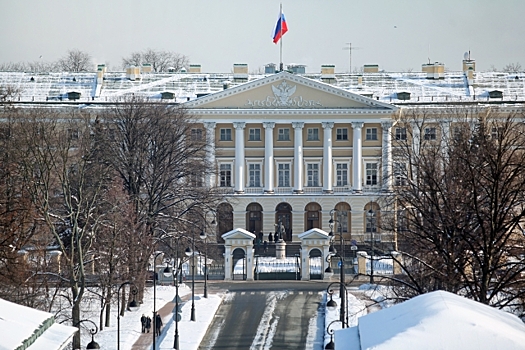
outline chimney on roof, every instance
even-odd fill
[[[151,73],[152,71],[152,65],[149,63],[144,63],[142,66],[142,73]]]
[[[134,67],[134,66],[132,67],[128,67],[126,70],[126,76],[128,79],[133,81],[137,79],[140,79],[140,71],[139,67]]]
[[[238,81],[240,82],[247,81],[248,79],[248,65],[246,64],[234,64],[233,71],[233,75],[234,81]]]
[[[335,83],[336,79],[335,74],[335,65],[322,65],[321,68],[321,80],[326,83]]]
[[[365,64],[363,68],[363,72],[366,73],[377,73],[379,72],[379,68],[377,64]]]
[[[265,65],[265,74],[275,74],[276,72],[276,64],[272,63],[270,63]]]
[[[443,63],[436,62],[434,63],[423,64],[422,67],[422,72],[426,72],[427,74],[427,79],[444,79],[444,73],[445,67]]]
[[[199,64],[190,64],[189,69],[189,73],[201,73],[201,65]]]

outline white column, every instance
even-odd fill
[[[212,187],[216,186],[215,165],[216,167],[215,160],[215,132],[216,122],[205,122],[204,124],[206,131],[207,147],[206,156],[211,167],[211,171],[207,172],[206,178],[206,182],[207,186]]]
[[[274,193],[274,166],[273,143],[273,130],[275,126],[275,122],[262,122],[265,129],[265,176],[264,181],[266,185],[264,192],[267,193]]]
[[[353,130],[353,190],[356,192],[362,192],[362,128],[364,124],[363,122],[353,122],[351,123]]]
[[[294,183],[294,193],[303,193],[303,145],[302,130],[304,126],[304,122],[293,122],[292,125],[294,129]]]
[[[420,142],[421,142],[420,138],[420,134],[421,130],[419,125],[416,123],[411,123],[411,128],[412,142],[414,154],[417,155],[419,154]]]
[[[393,121],[381,121],[382,131],[382,166],[383,180],[382,187],[383,191],[392,191],[392,147],[391,143],[392,139],[391,134],[391,130],[393,125]]]
[[[225,258],[225,280],[232,280],[232,270],[233,266],[232,259],[231,242],[226,242],[225,247],[224,260]]]
[[[245,122],[235,122],[233,123],[235,130],[235,193],[244,193],[244,187],[245,164],[244,147],[245,149],[244,140],[244,134]]]
[[[323,186],[324,184],[323,193],[332,193],[333,191],[332,185],[333,181],[333,176],[332,153],[332,131],[334,124],[333,122],[322,122],[322,126],[324,129],[323,157]]]

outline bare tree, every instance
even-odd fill
[[[209,164],[205,155],[208,145],[203,134],[196,131],[199,126],[184,108],[172,105],[147,103],[139,98],[131,97],[127,101],[104,113],[102,117],[108,128],[107,151],[107,160],[118,174],[132,202],[137,221],[142,226],[144,231],[151,239],[150,244],[142,244],[143,252],[136,252],[136,263],[129,266],[134,269],[134,275],[145,274],[147,267],[147,260],[153,251],[158,240],[175,228],[180,231],[191,225],[197,225],[187,218],[188,212],[195,208],[214,208],[219,198],[215,188],[204,187],[203,178],[213,171],[213,167]]]
[[[77,49],[72,49],[74,50],[69,50],[65,56],[58,60],[57,67],[63,71],[70,72],[83,72],[94,71],[94,66],[91,57],[88,53],[81,51]]]
[[[99,226],[100,216],[97,210],[101,193],[107,182],[107,164],[94,160],[93,153],[90,116],[76,112],[59,119],[53,112],[43,109],[27,110],[19,119],[20,127],[17,131],[21,143],[17,157],[20,170],[23,174],[30,198],[38,213],[38,219],[45,224],[54,244],[61,253],[61,257],[63,262],[61,276],[67,283],[71,305],[71,318],[73,325],[78,326],[81,318],[80,306],[85,293],[88,274],[86,268],[93,256],[92,247]],[[80,348],[80,338],[77,334],[73,339],[74,348]]]
[[[521,225],[525,217],[525,129],[521,120],[524,116],[502,109],[479,109],[462,107],[435,114],[431,109],[412,109],[399,118],[397,127],[406,130],[407,137],[396,137],[404,134],[396,133],[394,152],[395,190],[390,199],[396,220],[384,221],[387,228],[398,232],[400,249],[406,258],[401,262],[405,273],[396,280],[402,293],[409,296],[439,289],[460,293],[480,302],[496,306],[520,309],[525,295],[525,263],[522,252],[525,239]]]
[[[510,73],[517,73],[523,71],[521,64],[518,62],[514,63],[510,63],[504,66],[502,70],[503,72]]]
[[[180,71],[182,68],[187,66],[189,62],[187,56],[182,55],[174,52],[149,49],[147,49],[141,52],[134,52],[128,57],[122,59],[124,69],[125,67],[132,66],[141,66],[144,64],[151,64],[153,72],[167,72],[168,70],[172,70],[176,72]]]

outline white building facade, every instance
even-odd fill
[[[343,235],[344,239],[362,242],[370,231],[378,232],[378,225],[367,225],[366,214],[371,208],[379,217],[381,209],[381,197],[391,189],[391,137],[394,117],[398,110],[395,106],[355,94],[324,83],[285,72],[281,72],[184,103],[203,124],[195,126],[204,129],[209,143],[216,145],[208,153],[209,160],[216,166],[217,174],[206,179],[208,185],[220,187],[229,199],[219,211],[231,213],[230,223],[219,222],[219,231],[225,232],[234,228],[244,228],[266,241],[278,222],[282,222],[286,230],[285,241],[299,242],[298,235],[313,228],[330,231],[331,210],[336,209],[334,231]],[[380,238],[385,242],[393,242],[394,234],[384,231]]]

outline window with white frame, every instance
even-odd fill
[[[376,140],[378,139],[377,132],[377,128],[366,128],[366,140],[372,141],[370,140]]]
[[[232,186],[231,177],[232,179],[231,168],[231,164],[220,164],[220,187],[230,187]]]
[[[281,187],[290,187],[290,164],[288,163],[279,163],[278,166],[278,186]]]
[[[317,128],[308,128],[307,131],[307,140],[310,141],[318,141],[319,139],[319,129]]]
[[[261,187],[261,166],[260,164],[252,163],[253,164],[249,164],[249,182],[248,186],[251,187]]]
[[[337,163],[336,166],[336,186],[347,186],[348,184],[348,164],[344,163]]]
[[[424,128],[425,133],[424,134],[424,140],[436,140],[436,128],[434,127]]]
[[[290,139],[290,129],[288,128],[279,128],[278,131],[278,141],[289,141]]]
[[[373,186],[377,185],[378,169],[378,164],[376,163],[366,163],[366,185],[369,186]]]
[[[394,185],[397,186],[406,186],[407,182],[407,177],[406,179],[407,173],[407,168],[405,163],[401,162],[395,162],[393,165],[394,181]]]
[[[307,186],[310,187],[314,187],[319,186],[319,164],[317,163],[308,163],[307,166]]]
[[[249,141],[260,141],[261,139],[261,129],[259,128],[250,128],[249,131]]]
[[[399,127],[395,129],[395,139],[398,140],[402,141],[407,140],[407,129],[402,127]]]
[[[191,140],[196,141],[201,141],[202,139],[202,130],[200,129],[192,129],[191,132]]]
[[[221,128],[220,131],[220,140],[223,141],[231,141],[232,139],[232,129],[230,128]]]
[[[337,128],[336,131],[336,140],[342,141],[343,140],[348,140],[348,128]]]

